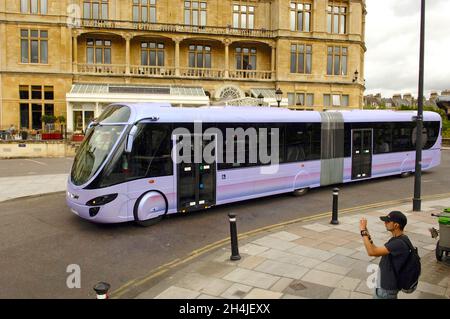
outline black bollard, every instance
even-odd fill
[[[330,224],[337,225],[339,224],[338,217],[338,204],[339,188],[334,188],[333,191],[333,195],[332,214],[332,219],[330,223]]]
[[[93,288],[95,291],[97,296],[96,299],[107,299],[109,298],[108,293],[109,288],[110,290],[110,284],[103,282],[98,282]]]
[[[238,243],[237,231],[236,220],[236,215],[232,213],[230,213],[229,215],[228,213],[230,225],[231,250],[232,252],[230,259],[234,261],[242,259],[241,258],[240,254],[239,256]]]

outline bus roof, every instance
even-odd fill
[[[198,121],[208,123],[221,123],[234,122],[241,123],[294,122],[321,122],[320,112],[316,111],[300,111],[274,107],[228,106],[183,107],[172,107],[168,104],[144,103],[137,103],[133,104],[123,103],[119,104],[130,107],[131,111],[130,122],[134,123],[141,120],[154,117],[158,118],[158,122],[174,122],[182,123]],[[326,111],[328,112],[340,112],[343,116],[345,122],[383,122],[412,121],[413,117],[417,115],[416,111],[367,110],[350,110],[334,111]],[[439,114],[434,112],[424,112],[424,119],[430,121],[440,121],[441,118]]]

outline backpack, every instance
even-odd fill
[[[420,258],[417,247],[414,247],[408,238],[397,237],[409,246],[409,254],[404,264],[401,268],[397,274],[396,270],[393,266],[393,269],[397,279],[397,287],[405,293],[411,293],[416,290],[421,272],[421,263]],[[391,255],[388,257],[392,258]],[[391,265],[393,265],[391,260]]]

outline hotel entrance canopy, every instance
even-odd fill
[[[137,102],[169,103],[173,106],[202,106],[210,104],[210,100],[202,87],[164,86],[121,85],[119,84],[76,84],[72,85],[71,91],[66,94],[67,108],[67,128],[69,132],[84,132],[87,126],[92,119],[99,116],[106,105],[113,103],[139,103]]]

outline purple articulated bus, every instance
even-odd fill
[[[176,108],[166,104],[121,104],[109,105],[99,118],[89,125],[85,138],[76,155],[67,187],[67,203],[73,213],[92,222],[111,223],[134,221],[142,225],[151,225],[167,214],[182,213],[205,209],[218,205],[289,192],[302,196],[309,188],[351,182],[392,175],[407,175],[415,170],[415,111],[371,111],[361,110],[316,112],[264,107],[220,107]],[[438,113],[424,112],[422,169],[427,170],[440,164],[441,152],[441,119]],[[260,155],[263,148],[267,156],[263,159]]]

